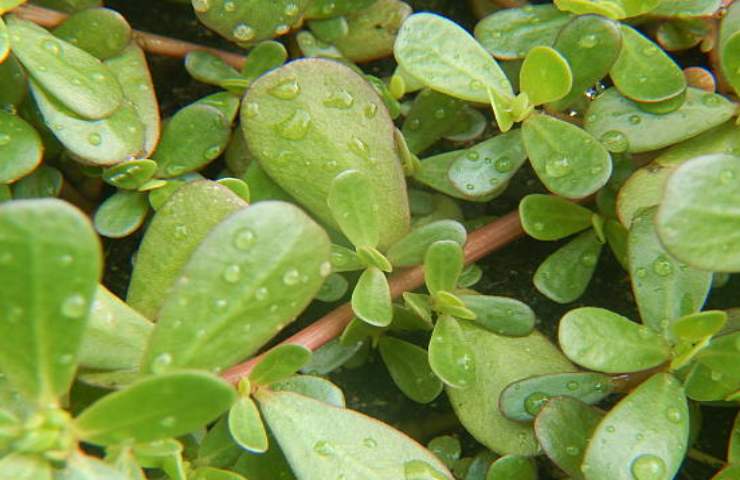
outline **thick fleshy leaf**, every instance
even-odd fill
[[[192,480],[247,480],[241,475],[229,470],[221,469],[210,467],[200,467],[192,471]]]
[[[534,284],[538,291],[552,300],[561,303],[569,303],[578,299],[585,291],[593,275],[602,249],[602,245],[594,230],[588,230],[575,238],[549,256],[545,260],[538,268],[534,276]]]
[[[448,173],[450,183],[460,192],[465,195],[481,198],[495,193],[506,187],[509,181],[526,160],[527,156],[522,140],[521,131],[517,129],[495,136],[462,151],[452,163]]]
[[[25,71],[14,55],[9,55],[4,61],[0,62],[0,106],[14,105],[18,105],[22,102],[26,95],[28,90],[28,84]]]
[[[523,198],[519,205],[519,212],[523,228],[527,234],[539,240],[558,240],[583,230],[591,226],[591,219],[593,214],[590,210],[575,203],[553,195],[531,194]]]
[[[739,476],[740,476],[740,464],[733,464],[727,466],[720,471],[714,476],[713,476],[711,480],[733,480]]]
[[[475,315],[474,323],[490,331],[502,335],[515,337],[528,335],[533,331],[535,320],[535,314],[528,305],[518,300],[506,297],[485,295],[460,295],[459,297],[464,303]]]
[[[635,323],[624,317],[605,309],[593,307],[582,307],[570,311],[564,315],[559,324],[558,337],[561,349],[574,362],[588,369],[609,373],[630,372],[644,370],[654,367],[668,360],[670,353],[669,345],[664,339],[648,327]]]
[[[489,104],[488,89],[493,89],[500,95],[507,98],[513,96],[510,82],[495,60],[473,37],[457,24],[443,17],[428,13],[417,13],[407,18],[399,32],[394,49],[396,59],[406,72],[427,84],[430,88],[463,100]]]
[[[719,37],[720,61],[721,67],[725,77],[734,89],[736,93],[740,93],[740,5],[734,4],[730,4],[728,9],[722,20]]]
[[[251,452],[260,453],[267,451],[268,447],[268,437],[258,409],[254,401],[248,397],[241,397],[232,405],[228,415],[228,420],[229,430],[234,440],[243,448]]]
[[[715,271],[740,271],[740,237],[738,233],[740,214],[737,209],[740,199],[740,160],[739,156],[718,154],[699,157],[679,167],[667,182],[664,197],[656,219],[659,239],[673,255],[695,267]]]
[[[122,189],[131,190],[135,190],[139,188],[149,181],[153,176],[156,170],[156,163],[151,160],[145,159],[140,160],[133,160],[121,163],[107,169],[103,172],[103,179],[109,184]]]
[[[345,398],[342,390],[328,380],[318,377],[307,375],[296,375],[289,378],[270,384],[270,389],[274,391],[287,391],[296,393],[308,397],[342,408],[346,406]]]
[[[532,5],[521,8],[512,8],[502,9],[482,19],[475,27],[475,36],[486,49],[497,58],[508,60],[524,58],[527,53],[532,47],[541,46],[551,46],[563,25],[567,23],[572,16],[559,10],[553,5]]]
[[[736,367],[740,358],[736,345],[740,342],[740,331],[724,335],[713,338],[709,345],[697,354],[694,368],[686,379],[686,392],[690,398],[701,401],[723,400],[740,390],[740,373]]]
[[[344,234],[356,248],[365,247],[375,248],[378,244],[380,232],[379,221],[379,207],[375,200],[373,186],[367,175],[357,170],[348,170],[335,177],[331,184],[327,199],[327,203],[336,222]]]
[[[129,235],[138,229],[143,223],[149,210],[149,202],[145,193],[125,191],[119,191],[108,198],[101,204],[95,214],[94,223],[96,230],[102,235],[111,238],[122,238]]]
[[[428,248],[424,260],[424,276],[426,285],[431,294],[435,294],[439,291],[451,292],[455,290],[458,280],[463,268],[463,250],[459,243],[452,240],[442,240],[432,243]]]
[[[574,479],[583,479],[580,468],[589,440],[603,415],[598,409],[573,398],[567,397],[556,397],[547,401],[535,420],[534,427],[537,439],[548,458]]]
[[[240,85],[242,91],[246,88],[248,81],[242,77],[238,71],[228,64],[220,57],[207,51],[197,50],[188,53],[185,58],[185,67],[189,74],[195,79],[201,82],[218,86],[222,88],[227,89],[236,85]]]
[[[596,404],[611,393],[611,384],[609,376],[602,374],[590,372],[579,372],[577,373],[559,373],[532,377],[512,383],[503,390],[499,399],[499,409],[508,418],[519,421],[532,421],[552,397],[568,397],[576,399],[586,404]]]
[[[293,375],[304,366],[311,359],[311,351],[302,345],[287,344],[276,347],[268,352],[255,367],[252,371],[249,376],[250,383],[254,385],[266,385],[283,380]]]
[[[267,173],[286,191],[328,225],[337,227],[326,201],[332,180],[345,170],[354,169],[366,174],[372,183],[375,201],[385,220],[380,223],[380,250],[384,249],[407,233],[409,226],[408,203],[404,177],[393,134],[395,128],[380,98],[364,78],[340,63],[321,59],[307,59],[292,62],[261,77],[249,88],[241,110],[242,128],[249,147]]]
[[[428,348],[429,364],[433,372],[447,385],[456,389],[466,389],[475,383],[478,368],[475,362],[475,354],[470,345],[467,344],[461,324],[456,318],[447,315],[443,315],[437,319]]]
[[[129,44],[131,37],[131,28],[122,15],[114,10],[103,8],[91,8],[76,13],[67,18],[64,22],[53,30],[53,35],[70,43],[102,60],[112,57],[120,53]]]
[[[516,480],[537,480],[537,465],[531,457],[513,454],[502,456],[492,463],[487,473],[486,480],[501,480],[505,479]]]
[[[421,161],[421,167],[418,171],[414,173],[413,178],[417,181],[451,197],[470,201],[481,202],[486,202],[494,198],[505,190],[508,183],[502,184],[490,194],[480,197],[467,194],[453,185],[449,177],[450,169],[456,160],[466,153],[466,150],[458,150],[447,152],[429,157]]]
[[[33,127],[20,117],[0,110],[0,184],[11,183],[28,174],[35,169],[42,159],[43,147],[40,136]]]
[[[527,94],[531,104],[535,106],[556,101],[564,97],[571,91],[573,80],[572,73],[567,60],[556,50],[548,46],[538,46],[531,49],[527,54],[521,66],[519,83],[521,91]]]
[[[736,125],[734,121],[730,120],[724,124],[689,139],[673,146],[668,149],[655,158],[655,163],[662,166],[677,166],[697,157],[712,154],[724,153],[737,155],[740,151],[740,125]]]
[[[422,152],[453,130],[462,121],[465,103],[459,99],[428,89],[424,89],[416,97],[408,113],[405,117],[402,129],[403,135],[407,143],[409,150],[415,154]]]
[[[360,319],[368,324],[380,327],[388,326],[391,322],[393,316],[390,289],[386,276],[379,268],[372,266],[364,270],[359,279],[353,291],[351,301],[353,313]]]
[[[195,430],[213,420],[231,406],[236,396],[235,390],[225,381],[204,372],[187,371],[152,376],[141,380],[124,389],[105,396],[84,410],[75,420],[75,426],[81,438],[88,442],[100,445],[112,445],[131,440],[138,442],[145,442],[182,435]]]
[[[310,19],[334,17],[346,15],[358,10],[362,10],[370,6],[376,0],[313,0],[306,9],[305,16]]]
[[[33,455],[26,455],[19,453],[10,453],[0,460],[0,475],[4,478],[19,480],[52,480],[52,469],[50,464],[39,456]]]
[[[289,56],[285,47],[281,42],[269,40],[261,42],[249,51],[244,65],[241,71],[241,75],[250,82],[252,82],[265,73],[283,65]]]
[[[666,182],[675,169],[673,165],[650,164],[635,171],[620,188],[617,198],[616,213],[621,223],[627,228],[631,227],[632,221],[641,209],[653,207],[661,203]]]
[[[538,176],[549,190],[556,194],[569,198],[582,198],[595,192],[607,183],[612,169],[610,155],[604,147],[585,131],[574,125],[547,115],[537,114],[528,118],[523,124],[522,131],[525,148],[532,164]]]
[[[379,350],[382,358],[394,382],[407,397],[419,403],[428,403],[436,399],[443,389],[443,384],[431,369],[427,351],[417,346],[405,341],[388,336],[382,336],[379,342]]]
[[[554,43],[554,47],[567,61],[571,69],[573,81],[570,93],[551,105],[557,110],[563,110],[569,106],[600,80],[606,76],[619,55],[622,44],[621,32],[618,23],[605,17],[593,15],[575,17],[562,27]]]
[[[445,463],[450,468],[454,468],[455,463],[459,460],[462,452],[462,447],[458,438],[450,435],[444,435],[433,438],[427,445],[427,448]]]
[[[655,150],[680,142],[726,122],[734,113],[735,105],[723,96],[688,87],[686,91],[686,99],[682,106],[673,112],[662,114],[652,114],[643,110],[634,102],[622,96],[615,88],[611,88],[600,95],[590,105],[586,116],[585,129],[596,138],[605,143],[609,142],[611,137],[621,135],[625,138],[619,142],[626,142],[626,150],[632,153],[637,153]]]
[[[462,246],[466,243],[467,233],[465,227],[457,221],[451,220],[439,220],[414,229],[407,235],[390,247],[386,253],[386,257],[390,261],[392,265],[399,267],[417,265],[422,263],[427,250],[430,245],[437,241],[446,240],[454,241]]]
[[[206,235],[182,269],[161,310],[143,365],[144,370],[156,371],[187,366],[217,370],[230,366],[256,351],[296,317],[311,300],[330,271],[328,240],[324,231],[297,207],[281,202],[262,202],[229,216]]]
[[[67,109],[86,119],[100,119],[109,116],[121,106],[123,95],[120,86],[110,71],[97,59],[83,50],[63,40],[57,38],[47,31],[31,22],[10,15],[8,19],[8,28],[13,46],[13,52],[38,84],[53,98]]]
[[[728,447],[727,455],[727,459],[729,463],[733,463],[740,464],[740,412],[735,418],[730,436]]]
[[[206,236],[225,218],[247,205],[228,189],[213,182],[200,181],[187,184],[178,189],[157,212],[148,227],[137,254],[137,260],[132,275],[127,295],[127,302],[146,317],[150,319],[155,319],[169,292],[183,267]],[[254,239],[246,229],[240,239],[234,241],[248,248]],[[209,215],[201,215],[202,211],[207,211]]]
[[[659,372],[643,383],[624,398],[602,419],[592,436],[581,469],[587,480],[594,480],[607,478],[617,480],[631,480],[643,478],[673,478],[681,464],[687,447],[689,428],[689,414],[686,399],[680,382],[670,374]]]
[[[678,319],[673,323],[672,328],[673,334],[681,340],[698,341],[708,336],[711,336],[720,331],[727,321],[727,313],[720,310],[707,311],[689,314]]]
[[[446,389],[454,410],[465,428],[480,442],[495,452],[503,454],[535,455],[541,450],[535,438],[532,426],[509,420],[502,415],[498,407],[500,393],[511,383],[536,375],[575,371],[574,367],[547,338],[536,331],[525,337],[507,337],[496,335],[468,322],[460,324],[466,345],[472,350],[477,372],[475,382],[467,389]],[[538,352],[535,357],[530,352]]]
[[[0,203],[0,277],[4,286],[0,291],[0,302],[3,306],[0,322],[0,368],[8,377],[16,389],[32,399],[47,404],[56,402],[58,396],[65,394],[71,383],[76,369],[78,352],[88,319],[88,314],[101,270],[101,248],[94,230],[85,216],[67,203],[56,200],[29,200]]]
[[[61,172],[55,168],[42,164],[31,173],[13,184],[12,195],[14,199],[26,199],[56,197],[60,194],[63,182],[63,177]]]
[[[382,423],[351,410],[332,406],[294,393],[260,390],[255,395],[265,419],[297,477],[330,479],[339,478],[343,475],[348,479],[363,478],[370,480],[402,480],[412,478],[431,478],[443,480],[452,480],[451,476],[444,465],[431,453],[406,436]],[[408,476],[417,472],[427,473],[427,477]]]
[[[670,324],[681,316],[699,311],[702,307],[711,287],[712,272],[699,270],[676,260],[666,251],[658,236],[654,222],[655,208],[640,211],[633,220],[628,238],[629,267],[633,290],[643,323],[656,331],[664,333],[670,338]],[[716,238],[717,234],[713,233],[711,237]]]

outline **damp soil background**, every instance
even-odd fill
[[[576,302],[565,305],[554,303],[536,291],[531,280],[537,267],[548,255],[561,246],[563,242],[541,242],[528,238],[523,238],[478,262],[484,275],[475,288],[482,293],[509,296],[524,301],[537,313],[539,329],[554,340],[558,321],[566,311],[582,306],[597,306],[610,309],[634,319],[638,316],[628,277],[607,249],[603,251],[593,279],[586,293]],[[451,434],[458,436],[463,444],[463,455],[473,455],[482,448],[459,424],[444,394],[430,405],[421,406],[406,398],[395,386],[377,354],[371,354],[365,364],[356,368],[343,368],[331,374],[331,379],[344,390],[349,406],[398,427],[425,443],[436,435]],[[240,53],[244,52],[201,25],[189,5],[162,0],[106,0],[104,5],[123,14],[133,28]],[[218,89],[193,80],[186,71],[182,60],[148,55],[163,118],[171,115],[180,108]],[[106,267],[104,282],[113,292],[125,297],[135,252],[142,238],[140,234],[120,240],[105,240]],[[724,460],[735,409],[704,406],[702,410],[703,425],[694,448]],[[528,166],[520,170],[503,196],[485,205],[467,204],[462,207],[468,219],[484,215],[500,215],[516,209],[519,199],[526,194],[545,190]],[[464,0],[406,0],[417,11],[431,11],[442,14],[470,29],[477,21]],[[740,295],[740,275],[735,275],[723,286],[712,291],[706,308],[729,308],[735,306]],[[306,326],[337,305],[315,303],[282,334],[282,339]],[[708,480],[716,470],[688,458],[676,479],[683,480]],[[375,75],[389,74],[394,64],[389,60],[362,67]],[[704,57],[698,52],[690,51],[676,59],[684,66],[702,64]],[[563,473],[546,467],[541,470],[543,480],[563,478]],[[216,161],[205,174],[217,174],[224,165]],[[92,390],[82,394],[97,396]]]

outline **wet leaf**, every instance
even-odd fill
[[[459,460],[462,452],[460,441],[456,437],[448,435],[444,435],[433,438],[427,445],[427,448],[445,463],[448,467],[453,468],[455,463]]]
[[[306,375],[296,375],[271,384],[270,389],[274,391],[287,391],[292,392],[324,402],[341,408],[345,407],[345,400],[344,395],[341,389],[329,381],[323,378]]]
[[[523,123],[522,134],[526,151],[538,176],[551,192],[569,198],[582,198],[595,192],[606,183],[611,173],[611,159],[606,149],[589,134],[573,124],[542,114],[537,114],[530,117]]]
[[[380,232],[379,219],[379,207],[375,200],[373,186],[368,176],[358,170],[348,170],[341,173],[334,178],[330,187],[327,199],[327,203],[336,222],[344,234],[356,248],[365,247],[375,248],[378,244]]]
[[[9,201],[0,205],[0,274],[4,288],[0,289],[0,303],[4,306],[0,324],[0,366],[15,387],[30,399],[46,404],[57,402],[57,398],[68,391],[76,369],[78,352],[88,319],[89,310],[101,270],[101,247],[89,221],[80,211],[66,203],[56,200]]]
[[[60,171],[53,167],[42,164],[31,173],[13,184],[12,194],[14,199],[26,199],[55,197],[59,195],[63,184],[63,177]]]
[[[633,220],[641,209],[653,207],[659,205],[662,199],[666,182],[675,169],[672,165],[663,166],[656,164],[650,164],[645,167],[636,170],[627,180],[620,189],[617,197],[616,212],[620,222],[629,229]]]
[[[675,321],[672,326],[673,333],[678,339],[692,341],[698,341],[703,339],[704,337],[711,336],[720,331],[727,321],[727,313],[720,310],[713,310],[709,311],[699,312],[683,316]]]
[[[535,320],[535,314],[528,305],[518,300],[506,297],[486,295],[460,295],[459,297],[465,305],[469,309],[475,314],[474,322],[481,327],[500,335],[511,336],[515,337],[528,335],[533,331]]]
[[[69,17],[60,25],[53,30],[54,36],[62,39],[87,52],[101,60],[105,60],[118,54],[128,45],[131,39],[131,28],[122,15],[114,10],[103,8],[91,8],[75,13]]]
[[[506,479],[515,480],[537,480],[537,465],[531,457],[510,454],[502,457],[492,463],[487,473],[486,480],[502,480]]]
[[[439,220],[414,229],[388,249],[386,256],[392,265],[399,267],[417,265],[423,263],[424,257],[430,245],[437,241],[447,240],[457,242],[461,247],[466,243],[467,233],[464,226],[458,222],[453,220]]]
[[[8,56],[10,52],[10,40],[8,30],[4,20],[0,17],[0,63],[4,62]]]
[[[590,210],[577,204],[553,195],[531,194],[523,198],[519,205],[519,212],[523,228],[527,234],[539,240],[558,240],[583,230],[591,226],[591,218],[593,214]]]
[[[416,97],[404,121],[402,131],[410,151],[416,154],[424,151],[450,132],[461,120],[465,103],[459,99],[428,89],[424,89]]]
[[[449,177],[449,173],[452,166],[456,160],[465,154],[465,150],[454,150],[456,151],[447,152],[429,157],[422,160],[420,170],[414,173],[413,178],[417,181],[449,196],[455,198],[478,202],[487,202],[504,191],[508,183],[504,183],[491,194],[479,197],[468,195],[453,185]]]
[[[380,327],[388,326],[391,323],[393,314],[392,310],[390,289],[384,273],[377,267],[372,266],[364,270],[359,279],[352,294],[351,304],[353,313],[359,318],[368,324]]]
[[[463,265],[463,250],[459,243],[452,240],[442,240],[432,243],[428,248],[424,260],[424,276],[426,285],[429,292],[433,295],[440,291],[453,292],[457,286],[457,282],[462,271]]]
[[[718,154],[699,157],[679,167],[666,184],[664,199],[656,218],[659,238],[669,252],[693,266],[707,270],[722,271],[740,271],[740,249],[738,245],[737,228],[740,217],[737,210],[740,179],[740,163],[737,156]]]
[[[232,405],[228,415],[228,420],[229,430],[233,439],[243,448],[251,452],[260,453],[267,451],[268,447],[268,437],[258,409],[254,401],[248,397],[241,397]]]
[[[11,478],[15,480],[52,480],[52,470],[51,466],[47,461],[36,455],[17,453],[10,453],[0,460],[0,474],[5,478]]]
[[[431,337],[428,349],[429,364],[433,372],[447,385],[455,389],[465,389],[473,385],[476,381],[478,367],[475,362],[475,353],[466,340],[461,322],[452,316],[444,315],[438,318]]]
[[[424,404],[432,401],[440,395],[444,385],[431,369],[427,351],[417,346],[405,341],[385,335],[380,338],[379,345],[379,350],[382,358],[394,382],[405,395],[416,402]]]
[[[362,10],[372,5],[377,0],[313,0],[306,9],[306,17],[311,19],[320,18],[324,18],[347,15],[355,11]]]
[[[586,117],[585,130],[602,142],[610,136],[623,136],[627,151],[637,153],[655,150],[686,140],[725,122],[733,115],[734,105],[722,96],[693,88],[688,88],[685,102],[678,110],[664,114],[653,114],[643,111],[633,102],[621,96],[615,88],[609,88],[590,104]]]
[[[650,13],[657,16],[697,17],[708,16],[715,12],[721,6],[721,0],[661,0],[657,7]]]
[[[671,147],[654,159],[656,164],[663,166],[677,166],[695,158],[700,156],[717,153],[722,153],[735,154],[740,153],[740,126],[736,125],[734,121],[729,121],[724,124],[689,139]]]
[[[288,57],[287,51],[284,45],[277,41],[262,41],[249,51],[244,65],[240,74],[251,83],[264,73],[277,68],[284,64]]]
[[[138,442],[145,442],[182,435],[191,432],[213,420],[232,404],[236,396],[235,390],[226,382],[207,373],[192,371],[182,371],[148,377],[140,380],[123,390],[107,395],[84,410],[75,420],[76,428],[81,438],[88,442],[100,445],[112,445],[131,440]]]
[[[728,9],[722,20],[719,37],[720,61],[721,68],[725,77],[734,89],[736,93],[740,92],[740,57],[740,8],[738,5],[730,4]]]
[[[111,238],[122,238],[128,236],[139,228],[143,223],[149,210],[149,202],[145,193],[123,191],[119,191],[106,199],[99,207],[95,214],[94,223],[96,230],[102,235]]]
[[[673,478],[681,464],[686,450],[689,430],[688,407],[681,383],[668,373],[658,373],[644,382],[618,403],[601,421],[594,432],[585,455],[581,469],[586,479],[591,480],[606,478],[617,480],[633,480],[637,478]]]
[[[130,190],[136,190],[150,180],[153,176],[156,170],[157,164],[151,160],[144,159],[142,160],[133,160],[121,163],[107,169],[103,173],[103,179],[109,184],[119,188]]]
[[[42,159],[43,147],[40,136],[33,127],[20,117],[0,110],[0,156],[3,160],[0,164],[0,183],[11,183],[25,176],[35,169]]]
[[[665,22],[660,25],[656,33],[656,39],[663,48],[668,51],[677,51],[689,49],[700,44],[705,36],[709,33],[707,23],[702,19],[677,19],[677,20]]]
[[[249,379],[252,385],[268,385],[274,382],[281,381],[290,377],[307,364],[311,357],[311,351],[302,345],[287,344],[278,346],[266,353],[249,375]]]
[[[664,339],[648,327],[637,324],[622,316],[605,309],[593,307],[582,307],[567,312],[560,321],[558,335],[560,346],[569,359],[588,369],[609,373],[630,372],[644,370],[660,365],[669,358],[669,346]]]
[[[513,97],[510,82],[496,62],[484,48],[459,25],[443,17],[428,13],[419,13],[410,16],[404,23],[398,35],[394,49],[396,60],[410,75],[425,82],[430,88],[463,100],[489,104],[487,89],[492,89],[505,98]]]
[[[19,105],[26,95],[28,90],[28,84],[25,71],[14,55],[9,55],[4,61],[0,62],[0,107],[11,105]]]
[[[547,46],[538,46],[529,50],[522,64],[520,72],[520,88],[529,98],[529,102],[535,106],[556,101],[566,96],[571,90],[573,78],[568,62],[557,50]]]

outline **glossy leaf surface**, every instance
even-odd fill
[[[458,222],[451,220],[440,220],[414,229],[407,235],[390,247],[386,253],[386,256],[393,266],[408,266],[421,264],[428,248],[432,243],[442,240],[449,240],[454,241],[462,246],[466,243],[467,234],[464,226]]]
[[[379,207],[375,200],[373,186],[369,178],[363,173],[357,170],[348,170],[338,175],[332,182],[327,199],[327,203],[336,222],[341,230],[356,248],[363,247],[369,247],[374,248],[378,245],[380,232]]]
[[[456,98],[428,89],[423,89],[415,98],[410,110],[405,117],[402,129],[403,135],[408,145],[409,150],[415,154],[422,152],[453,130],[461,121],[463,113],[464,102]]]
[[[371,325],[382,327],[387,326],[391,323],[393,314],[392,310],[390,288],[385,274],[377,267],[372,266],[364,270],[359,279],[352,294],[351,304],[353,313],[363,321]]]
[[[535,106],[556,101],[564,97],[571,91],[573,79],[572,73],[567,60],[556,50],[548,46],[538,46],[531,49],[527,54],[522,64],[520,72],[520,88],[529,98],[530,103]]]
[[[523,198],[519,205],[519,212],[523,228],[527,234],[539,240],[558,240],[588,228],[591,224],[592,211],[577,204],[553,195],[531,194]]]
[[[721,68],[727,80],[735,90],[736,95],[740,90],[740,6],[732,4],[730,4],[727,11],[722,20],[719,37],[720,59]]]
[[[557,303],[569,303],[575,301],[584,293],[590,282],[596,267],[601,252],[602,246],[594,230],[588,230],[575,238],[546,258],[536,271],[533,280],[538,291]]]
[[[432,295],[440,291],[452,292],[456,288],[458,280],[463,268],[463,250],[459,243],[451,240],[441,240],[431,244],[427,250],[424,261],[424,275],[426,286]]]
[[[241,397],[232,405],[228,415],[228,419],[229,431],[236,442],[243,448],[251,452],[260,453],[267,451],[268,447],[268,437],[258,409],[254,401],[248,397]]]
[[[686,315],[680,318],[673,323],[672,328],[673,334],[681,340],[698,341],[707,336],[713,335],[722,329],[727,320],[727,313],[720,310],[712,310]]]
[[[118,55],[129,44],[131,37],[131,28],[122,15],[113,10],[104,8],[91,8],[76,13],[67,18],[63,23],[54,29],[53,35],[66,41],[102,60]]]
[[[422,348],[405,341],[387,335],[382,337],[379,342],[379,350],[384,363],[388,369],[393,381],[406,396],[419,403],[428,403],[434,400],[442,392],[443,384],[430,367],[427,351]]]
[[[0,183],[11,183],[33,171],[40,162],[43,154],[43,145],[40,137],[34,128],[21,118],[0,110],[0,160]]]
[[[533,459],[527,456],[515,455],[505,455],[492,463],[486,476],[486,480],[502,480],[506,479],[517,480],[537,480],[537,465]]]
[[[271,384],[270,389],[274,391],[286,391],[293,392],[308,397],[342,408],[346,406],[345,398],[342,390],[328,380],[321,377],[317,377],[308,375],[296,375]]]
[[[102,235],[111,238],[121,238],[129,235],[138,229],[143,223],[149,210],[149,204],[146,194],[138,192],[120,191],[111,196],[102,203],[96,212],[94,219],[94,224],[97,231]]]
[[[527,304],[515,299],[501,296],[481,295],[460,295],[459,297],[464,303],[475,315],[474,323],[490,331],[502,335],[515,337],[529,335],[534,328],[535,314]]]
[[[249,378],[250,382],[254,385],[267,385],[277,381],[283,380],[291,376],[305,365],[310,359],[311,355],[311,351],[300,345],[287,344],[279,346],[267,352],[266,354],[250,373]]]

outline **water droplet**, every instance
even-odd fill
[[[255,292],[255,298],[260,301],[266,300],[269,294],[269,293],[266,287],[259,287]]]
[[[568,390],[573,391],[577,390],[579,387],[579,383],[576,381],[569,381],[566,385],[566,386]]]
[[[256,117],[259,113],[259,106],[260,105],[255,102],[247,102],[246,105],[245,110],[245,114],[247,118],[252,118]]]
[[[545,230],[544,229],[544,224],[541,222],[535,222],[533,225],[534,230],[539,231]]]
[[[319,455],[324,457],[334,455],[335,451],[334,445],[331,442],[323,440],[319,440],[314,444],[313,449]]]
[[[174,235],[175,239],[181,240],[185,239],[188,235],[188,229],[186,225],[182,224],[178,224],[177,226],[176,224],[174,231]]]
[[[559,159],[550,159],[546,161],[545,166],[545,171],[547,175],[553,178],[560,178],[567,175],[571,172],[572,168],[570,162],[567,158],[564,157]]]
[[[653,271],[658,275],[664,277],[671,275],[673,272],[673,265],[671,261],[666,257],[661,255],[653,263]]]
[[[3,146],[8,144],[11,142],[12,138],[9,134],[5,133],[0,133],[0,146]]]
[[[568,455],[575,456],[579,454],[580,453],[580,449],[576,446],[571,445],[566,447],[566,452]]]
[[[299,8],[297,4],[293,3],[288,3],[290,4],[287,4],[284,10],[285,15],[290,16],[294,16],[298,14],[299,12]]]
[[[469,87],[474,90],[479,90],[483,88],[483,83],[477,80],[471,80],[469,83]]]
[[[67,365],[71,364],[75,357],[71,354],[63,354],[62,356],[61,354],[57,360],[59,364],[63,365]]]
[[[678,423],[682,420],[682,415],[679,409],[675,407],[669,407],[666,411],[666,415],[667,419],[673,423]]]
[[[333,92],[332,92],[330,96],[324,99],[322,103],[326,106],[333,108],[340,109],[347,109],[351,107],[354,102],[354,98],[350,92],[344,89],[339,89]]]
[[[720,183],[721,183],[725,185],[729,184],[735,179],[735,175],[733,171],[732,171],[728,169],[721,171],[719,177]]]
[[[524,401],[524,407],[527,412],[531,415],[536,416],[542,408],[549,398],[545,393],[541,392],[534,392],[526,397]]]
[[[369,119],[370,119],[374,118],[376,114],[378,109],[377,105],[373,103],[368,103],[363,110],[364,116]]]
[[[331,273],[332,269],[331,262],[326,261],[321,263],[319,271],[321,277],[326,277]]]
[[[277,132],[284,138],[291,140],[299,140],[303,138],[307,135],[311,122],[311,118],[309,113],[302,109],[297,109],[293,114],[293,115],[281,123],[277,125]]]
[[[597,262],[597,257],[595,254],[591,253],[586,253],[581,256],[580,260],[583,265],[587,267],[593,267]]]
[[[168,416],[164,418],[160,421],[160,425],[165,428],[171,428],[175,426],[176,422],[176,418],[173,416]]]
[[[606,431],[610,433],[614,433],[615,431],[615,427],[612,425],[610,425],[606,427]]]
[[[49,39],[42,41],[42,48],[47,51],[55,55],[59,55],[61,51],[60,46],[60,45],[57,41],[53,40],[47,40]]]
[[[232,34],[237,41],[246,42],[250,41],[255,37],[256,33],[254,29],[250,26],[244,23],[240,23],[235,26],[232,32]]]
[[[477,161],[479,158],[479,153],[473,149],[466,154],[466,158],[467,158],[472,161]]]
[[[351,141],[349,142],[348,147],[353,153],[365,159],[368,159],[370,155],[370,149],[368,145],[363,140],[358,137],[352,137]]]
[[[662,459],[654,455],[646,454],[638,457],[633,461],[630,468],[632,475],[635,480],[662,480],[665,478],[666,468],[665,464]]]
[[[230,13],[231,13],[235,12],[237,7],[235,2],[232,0],[226,0],[223,4],[223,8],[225,12]]]
[[[373,448],[377,446],[377,441],[371,437],[367,437],[363,439],[363,445],[368,448]]]
[[[62,314],[67,317],[72,318],[78,318],[82,316],[86,313],[87,309],[87,303],[84,297],[80,294],[72,294],[62,303],[61,310]]]
[[[595,47],[597,43],[597,38],[596,36],[592,34],[588,34],[579,39],[578,44],[580,47],[588,49]]]
[[[647,271],[645,268],[641,267],[637,269],[635,273],[636,273],[637,277],[643,278],[647,275]]]
[[[290,31],[290,29],[289,25],[283,24],[282,24],[275,26],[274,33],[278,36],[284,35]]]
[[[715,107],[720,105],[720,99],[717,95],[711,94],[707,94],[702,97],[702,103],[706,106],[711,107]]]
[[[465,188],[470,191],[471,191],[476,187],[473,184],[469,183],[465,185]]]
[[[443,119],[446,115],[446,110],[445,112],[444,108],[438,108],[434,113],[435,118],[439,119]]]
[[[106,79],[106,75],[105,75],[101,73],[95,73],[92,75],[92,79],[96,81],[102,81]]]
[[[192,0],[192,4],[195,11],[199,13],[205,13],[209,11],[211,7],[210,2],[210,0]]]
[[[409,130],[413,131],[418,130],[421,124],[421,123],[420,119],[416,118],[414,118],[409,120],[408,125]]]
[[[171,364],[173,359],[170,353],[165,352],[156,356],[153,361],[151,366],[151,370],[155,373],[161,373]]]
[[[239,281],[241,277],[241,269],[237,264],[233,264],[226,267],[223,272],[222,276],[225,281],[229,283],[235,283]]]
[[[333,2],[329,2],[324,5],[321,9],[322,14],[326,16],[327,16],[333,13],[336,7],[335,3]]]
[[[629,143],[627,138],[621,131],[612,130],[608,131],[601,136],[599,140],[609,151],[616,153],[622,153],[628,150],[629,146]]]
[[[631,115],[628,119],[629,123],[636,125],[641,123],[641,117],[638,115]]]
[[[300,93],[300,86],[295,77],[291,77],[282,80],[268,90],[269,94],[274,97],[279,99],[288,100],[295,99]]]
[[[508,157],[504,156],[496,160],[494,165],[496,170],[501,173],[506,173],[512,170],[513,166],[513,162]]]
[[[102,138],[100,134],[98,133],[91,133],[88,137],[88,142],[92,145],[97,146],[101,144],[102,142]]]
[[[290,286],[298,284],[300,280],[300,273],[294,268],[289,268],[284,274],[282,278],[284,284]]]

